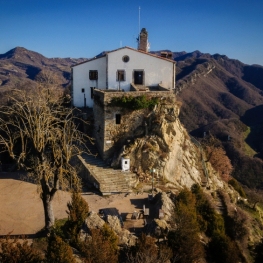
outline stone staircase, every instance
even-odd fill
[[[124,172],[118,169],[114,169],[106,165],[106,164],[100,157],[86,154],[81,155],[83,156],[79,156],[79,160],[80,160],[85,170],[85,179],[93,184],[103,195],[107,195],[117,193],[126,193],[130,191],[132,184],[136,179],[136,175],[130,172]]]
[[[215,191],[214,193],[215,197],[214,195],[215,202],[214,200],[215,208],[215,209],[217,213],[222,215],[226,212],[226,208],[220,195],[218,192],[219,191]]]
[[[119,169],[114,169],[110,167],[103,161],[98,152],[95,142],[87,140],[86,145],[90,152],[90,154],[83,154],[78,156],[78,162],[80,165],[80,176],[89,184],[93,184],[93,186],[99,190],[103,195],[107,195],[117,193],[129,192],[133,183],[135,183],[136,179],[136,175],[130,172],[124,172]],[[86,115],[86,119],[90,123],[84,127],[84,132],[92,139],[93,125],[93,115],[92,111],[87,111]]]

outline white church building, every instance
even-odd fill
[[[106,52],[85,62],[80,63],[72,67],[72,104],[76,107],[93,107],[93,89],[108,90],[131,91],[131,86],[147,90],[147,88],[156,87],[160,87],[167,90],[173,90],[175,87],[175,82],[176,66],[175,61],[169,58],[165,55],[159,56],[152,54],[148,52],[148,32],[143,28],[139,36],[139,42],[138,49],[127,47],[123,47],[112,51]]]

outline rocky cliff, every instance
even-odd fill
[[[202,149],[198,142],[189,136],[186,130],[182,125],[178,117],[180,110],[180,104],[173,95],[162,99],[154,108],[152,111],[144,112],[145,130],[144,135],[130,141],[124,145],[118,156],[112,161],[112,166],[118,166],[122,157],[130,159],[131,170],[137,173],[140,181],[150,182],[153,176],[157,179],[167,183],[169,185],[180,189],[185,186],[189,188],[196,183],[200,185],[208,184],[223,188],[223,184],[214,172],[211,166],[210,166],[203,161],[203,156]],[[209,171],[212,171],[208,177]]]

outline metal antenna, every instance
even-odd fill
[[[140,9],[141,9],[139,5],[139,35],[140,33]]]

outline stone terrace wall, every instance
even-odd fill
[[[93,109],[94,115],[94,134],[101,157],[105,160],[113,157],[116,151],[120,150],[127,140],[143,136],[147,131],[146,121],[151,111],[147,109],[137,110],[130,110],[110,105],[112,98],[116,97],[129,96],[136,97],[145,95],[149,98],[153,97],[164,98],[169,98],[175,96],[171,91],[138,92],[121,92],[94,90],[94,105]],[[116,124],[116,114],[121,115],[121,120],[120,124]]]
[[[152,91],[132,91],[128,92],[109,90],[104,90],[94,89],[94,103],[98,103],[98,102],[104,105],[106,105],[111,102],[111,99],[115,97],[129,96],[136,97],[140,96],[145,95],[148,97],[168,97],[173,96],[173,92],[172,90],[168,90]]]

